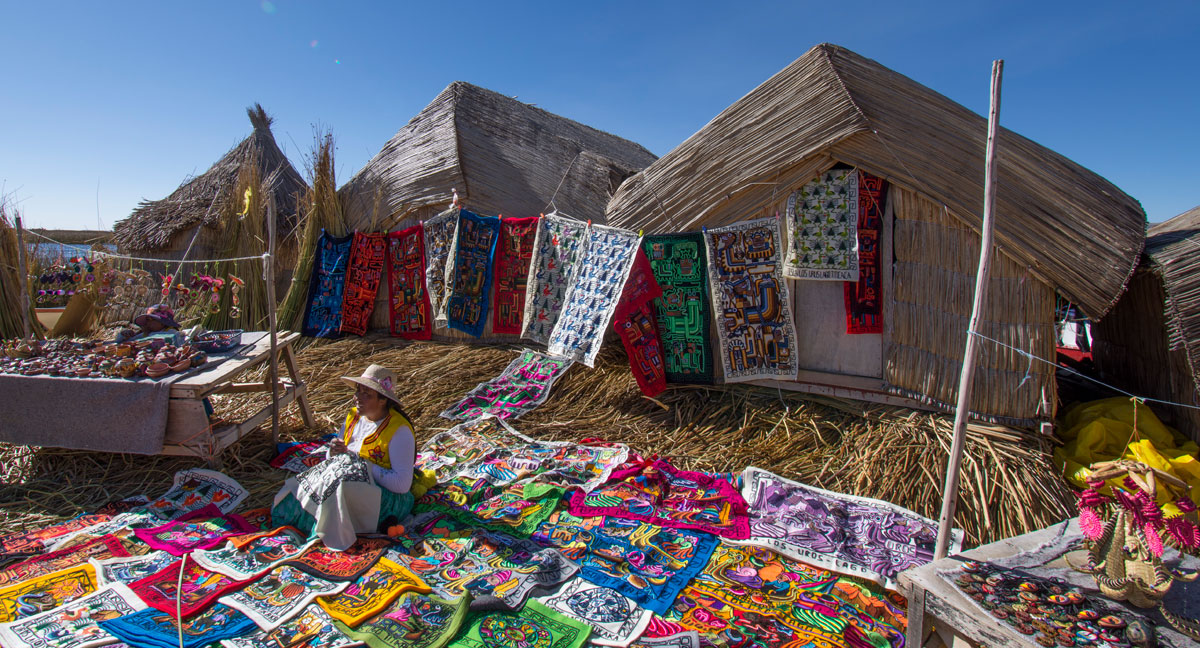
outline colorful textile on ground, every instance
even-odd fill
[[[318,464],[325,459],[325,449],[327,444],[322,441],[311,441],[307,442],[290,444],[269,462],[272,467],[295,473],[300,473]]]
[[[666,388],[666,380],[663,348],[658,335],[653,302],[663,294],[654,277],[653,271],[644,252],[638,249],[620,300],[613,316],[613,327],[621,338],[628,357],[633,374],[640,389],[646,396],[654,397]]]
[[[339,630],[351,637],[363,641],[371,648],[444,648],[458,632],[468,612],[469,597],[448,600],[431,595],[406,593],[377,616],[353,629],[339,622],[335,622]]]
[[[625,648],[643,633],[651,619],[652,613],[648,610],[638,607],[635,602],[612,589],[595,585],[581,579],[576,579],[569,582],[554,595],[537,598],[538,602],[560,613],[588,624],[594,629],[590,642],[599,645]]]
[[[187,618],[206,608],[219,597],[229,591],[240,587],[246,583],[206,569],[192,561],[180,559],[174,562],[158,572],[129,584],[129,588],[149,606],[172,616],[176,614],[177,597],[183,619]],[[182,587],[178,586],[181,568],[183,572]]]
[[[7,623],[44,612],[92,593],[102,586],[98,581],[95,570],[91,565],[85,565],[69,568],[0,588],[0,623]]]
[[[746,502],[734,486],[726,480],[706,473],[679,470],[663,459],[650,463],[634,463],[629,467],[614,472],[609,482],[589,493],[573,492],[569,501],[571,514],[582,517],[602,515],[645,521],[667,527],[694,529],[733,539],[746,539],[750,533]]]
[[[535,440],[518,432],[505,422],[490,416],[462,423],[429,439],[418,454],[416,466],[433,472],[438,482],[445,483],[457,477],[484,481],[493,486],[537,482],[590,491],[607,481],[612,471],[627,460],[629,451],[623,444],[613,444],[606,446]]]
[[[790,195],[787,202],[787,216],[788,248],[784,266],[784,277],[798,279],[844,281],[857,281],[859,276],[858,239],[856,234],[859,211],[858,173],[855,169],[830,169]]]
[[[144,510],[142,511],[121,513],[105,521],[92,526],[57,537],[47,541],[47,551],[55,551],[79,544],[90,539],[106,535],[113,535],[122,539],[128,539],[133,535],[133,531],[140,528],[150,528],[161,525],[162,521],[156,516]],[[126,546],[133,553],[139,553],[136,546]]]
[[[462,209],[459,216],[459,222],[451,265],[447,269],[447,314],[449,327],[476,337],[481,336],[486,326],[492,277],[493,257],[499,233],[501,220],[496,217],[482,217]]]
[[[384,234],[370,234],[354,232],[347,266],[343,291],[341,332],[364,335],[368,329],[371,315],[373,311],[377,292],[385,270],[385,261],[387,254],[387,240]]]
[[[185,514],[198,510],[209,504],[215,504],[223,514],[232,513],[248,495],[248,491],[231,478],[217,471],[205,469],[196,468],[179,471],[174,476],[173,484],[165,494],[147,505],[148,509],[160,518],[173,519]]]
[[[452,648],[582,648],[592,631],[588,625],[561,615],[535,601],[529,601],[520,612],[472,612],[465,620],[466,630],[449,644]]]
[[[128,588],[120,584],[113,584],[60,607],[13,622],[0,625],[0,643],[10,648],[34,647],[39,648],[87,648],[115,643],[116,639],[98,626],[98,622],[135,613],[145,608],[145,604]]]
[[[192,559],[208,570],[224,574],[234,579],[245,580],[257,577],[288,559],[298,556],[316,540],[310,541],[297,530],[291,527],[281,527],[267,532],[234,538],[227,541],[224,547],[210,551],[197,551],[192,554]]]
[[[99,627],[133,646],[151,648],[180,648],[180,634],[182,634],[182,648],[201,648],[225,639],[229,639],[249,634],[258,629],[253,621],[239,611],[218,602],[200,614],[184,620],[181,627],[175,623],[174,617],[153,609],[145,609],[133,614],[101,622]]]
[[[218,545],[231,536],[259,531],[236,514],[222,515],[220,509],[215,505],[211,504],[158,527],[134,530],[136,537],[154,549],[164,550],[174,555],[179,556],[197,549],[207,549]]]
[[[144,495],[138,495],[120,500],[110,501],[96,510],[95,515],[117,515],[131,511],[141,509],[150,503],[150,499]]]
[[[103,586],[116,582],[128,585],[141,579],[159,572],[178,559],[166,551],[154,551],[143,555],[101,559],[91,558],[87,559],[95,571],[99,586]]]
[[[698,232],[648,236],[644,237],[642,245],[663,295],[654,301],[657,327],[664,353],[666,381],[670,383],[693,384],[711,384],[713,380],[713,359],[711,345],[711,311],[706,269],[707,260],[704,236]]]
[[[539,217],[502,219],[499,238],[496,249],[494,275],[495,293],[493,301],[493,334],[521,334],[530,262],[533,254]]]
[[[90,558],[128,557],[130,553],[122,542],[114,536],[106,535],[78,545],[41,555],[9,566],[0,572],[0,586],[12,584],[42,576],[84,563]]]
[[[593,366],[623,289],[640,240],[637,233],[611,227],[590,226],[587,233],[588,239],[586,251],[578,261],[579,269],[574,282],[569,285],[559,319],[551,333],[548,343],[548,353],[579,360],[589,367]]]
[[[881,242],[883,233],[884,213],[888,187],[887,180],[859,171],[859,192],[857,230],[859,272],[857,281],[844,283],[844,294],[848,334],[883,334],[883,286]]]
[[[474,528],[442,515],[428,512],[412,520],[410,534],[392,554],[398,562],[404,563],[439,595],[447,598],[470,595],[472,609],[518,609],[533,592],[552,588],[572,578],[580,569],[556,549],[545,548],[533,542],[508,535]]]
[[[487,413],[502,419],[516,418],[539,406],[547,400],[554,382],[570,368],[574,360],[548,355],[525,348],[496,378],[479,384],[459,402],[442,412],[440,416],[449,419],[473,419]]]
[[[260,507],[238,513],[247,523],[258,531],[267,531],[272,529],[271,522],[271,509],[268,507]]]
[[[349,235],[336,239],[323,231],[317,243],[310,282],[308,302],[302,325],[302,335],[311,337],[337,338],[341,329],[342,315],[343,292],[349,256],[353,237]]]
[[[448,295],[447,284],[447,266],[453,250],[458,224],[459,208],[452,207],[423,224],[424,239],[423,244],[426,259],[425,276],[427,291],[430,302],[430,312],[437,326],[446,326],[446,304]]]
[[[743,543],[766,547],[792,558],[835,571],[869,579],[894,589],[896,576],[902,571],[932,561],[938,523],[889,502],[841,494],[804,485],[750,466],[743,473],[743,495],[750,504],[750,534]],[[955,553],[961,549],[962,530],[952,532],[950,552]]]
[[[422,223],[388,235],[387,269],[389,280],[389,326],[391,335],[412,340],[430,340],[432,335],[433,313],[426,278],[426,262],[424,241],[426,236]]]
[[[559,318],[569,286],[573,284],[580,267],[579,262],[586,252],[588,223],[553,213],[541,218],[537,230],[534,255],[530,264],[527,284],[526,301],[523,313],[522,337],[541,344],[548,344],[551,333]]]
[[[706,230],[708,273],[713,304],[716,311],[716,330],[725,382],[732,383],[774,378],[793,379],[799,370],[796,352],[797,337],[792,315],[789,290],[780,272],[782,247],[778,218],[764,218]]]
[[[701,648],[701,645],[698,633],[694,630],[684,630],[686,631],[676,633],[661,637],[653,637],[645,636],[632,643],[630,648]]]
[[[377,614],[393,602],[397,597],[406,592],[430,593],[431,589],[406,567],[384,557],[379,560],[370,570],[351,583],[336,596],[318,599],[318,604],[336,620],[340,621],[351,627],[355,627],[368,618]]]
[[[335,594],[346,588],[349,583],[328,581],[285,565],[274,569],[265,576],[237,591],[220,598],[221,602],[246,614],[263,630],[269,632],[300,612],[318,597]]]
[[[312,545],[298,557],[287,560],[284,564],[327,580],[344,582],[353,581],[365,573],[384,555],[391,543],[389,540],[381,538],[358,538],[352,546],[344,551],[334,551],[319,543]]]
[[[490,486],[486,480],[460,477],[434,487],[418,500],[413,509],[416,513],[434,511],[445,513],[469,525],[486,527],[527,538],[550,516],[561,499],[564,491],[561,487],[535,483]]]
[[[53,541],[73,533],[78,532],[111,519],[112,515],[83,515],[62,523],[33,530],[8,534],[0,538],[0,562],[9,559],[18,558],[22,559],[42,553],[50,546]]]
[[[317,605],[312,603],[270,632],[259,630],[240,638],[223,640],[220,644],[225,648],[347,648],[361,643],[341,632],[336,626],[334,620]]]
[[[590,582],[616,590],[645,608],[661,614],[667,610],[681,589],[704,568],[719,540],[716,535],[685,529],[666,528],[634,520],[598,517],[580,518],[558,511],[536,531],[532,539],[544,545],[557,547],[570,559],[580,563],[582,577]]]
[[[1173,645],[1174,641],[1166,643],[1148,619],[1098,597],[1088,597],[1078,588],[1063,580],[1043,578],[990,563],[967,561],[959,568],[938,573],[975,603],[976,607],[1015,633],[1043,643],[1056,640],[1058,636],[1081,637],[1093,644],[1118,646],[1131,645]],[[1133,641],[1134,634],[1139,632],[1151,639],[1159,639],[1149,643]],[[1046,634],[1046,628],[1054,630],[1056,635]]]

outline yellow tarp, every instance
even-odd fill
[[[1160,421],[1148,407],[1123,396],[1075,405],[1062,417],[1060,435],[1066,444],[1054,450],[1054,457],[1068,481],[1081,488],[1086,487],[1087,465],[1123,458],[1141,462],[1170,474],[1188,483],[1193,501],[1200,501],[1200,462],[1196,458],[1200,447]],[[1180,514],[1165,488],[1160,488],[1158,500],[1166,516],[1172,517]],[[1136,411],[1136,435],[1134,429]]]

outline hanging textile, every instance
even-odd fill
[[[574,281],[580,267],[579,263],[586,250],[588,224],[556,213],[540,218],[537,230],[534,255],[529,267],[522,336],[540,344],[547,344],[551,333],[559,318],[568,288]]]
[[[496,217],[482,217],[462,209],[459,215],[459,223],[452,260],[447,269],[447,314],[449,327],[476,337],[481,336],[486,326],[492,277],[492,263],[500,228],[500,219]]]
[[[638,249],[621,297],[613,316],[613,327],[620,337],[627,354],[632,372],[639,387],[644,394],[651,397],[658,395],[666,388],[665,368],[662,345],[658,335],[653,302],[663,294],[654,277],[653,271],[643,250]]]
[[[502,219],[495,257],[495,291],[493,311],[493,333],[520,335],[522,327],[529,269],[538,227],[539,217]]]
[[[426,257],[425,276],[427,291],[430,302],[430,312],[437,326],[445,326],[447,318],[446,313],[447,292],[446,271],[453,247],[458,225],[459,208],[454,207],[441,213],[423,224],[424,239],[423,243]]]
[[[449,419],[473,419],[487,413],[502,419],[516,418],[536,408],[548,399],[554,382],[570,368],[574,360],[548,355],[525,348],[496,378],[479,384],[461,400],[441,413],[441,417]]]
[[[432,335],[432,307],[426,281],[425,228],[422,223],[388,235],[387,269],[389,280],[389,319],[391,335],[412,340],[430,340]]]
[[[857,281],[844,283],[844,291],[848,334],[881,334],[883,330],[883,293],[882,260],[880,244],[882,238],[888,185],[886,180],[860,171],[858,179],[858,208],[857,231],[859,266],[859,275]]]
[[[725,383],[732,383],[771,378],[793,379],[797,375],[798,364],[795,352],[796,332],[792,317],[789,291],[779,269],[782,252],[778,218],[763,218],[706,230],[709,281],[713,304],[717,312],[716,330]]]
[[[707,260],[704,236],[699,232],[645,236],[642,246],[647,255],[655,277],[662,290],[662,296],[654,301],[657,327],[665,358],[665,376],[668,383],[691,384],[712,384],[714,377],[711,341],[711,307],[706,268]]]
[[[855,169],[832,169],[821,174],[815,179],[790,195],[787,202],[787,220],[788,246],[784,269],[784,277],[799,279],[841,281],[857,281],[859,274],[858,241],[856,231],[859,216],[858,203],[858,175]]]
[[[124,616],[143,610],[147,606],[128,588],[121,584],[113,584],[63,606],[10,623],[0,624],[0,643],[11,648],[35,646],[39,648],[88,648],[116,643],[117,639],[98,626],[99,620]]]
[[[593,366],[628,276],[640,239],[637,233],[612,227],[592,226],[588,230],[588,244],[575,280],[569,287],[560,317],[551,334],[548,346],[548,353],[578,360],[589,367]]]
[[[346,274],[343,294],[341,332],[363,336],[368,329],[378,290],[385,266],[387,243],[385,235],[354,232]]]
[[[339,336],[342,322],[342,311],[343,293],[347,264],[349,259],[352,236],[336,238],[323,231],[318,241],[314,259],[307,306],[302,325],[302,335],[311,337],[335,338]]]

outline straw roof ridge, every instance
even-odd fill
[[[230,150],[201,175],[187,178],[176,190],[162,200],[142,200],[130,216],[114,224],[114,238],[120,249],[131,252],[162,249],[170,245],[172,238],[178,233],[199,224],[211,227],[218,222],[221,211],[219,201],[241,198],[232,196],[239,169],[246,160],[255,160],[266,183],[274,193],[281,232],[288,232],[295,224],[299,197],[308,185],[279,147],[270,129],[273,119],[259,103],[246,109],[254,131]]]
[[[1156,224],[1150,228],[1146,244],[1147,265],[1161,277],[1165,296],[1164,315],[1167,325],[1170,348],[1184,350],[1194,384],[1200,384],[1200,205],[1165,222]]]
[[[374,221],[386,229],[420,213],[436,212],[450,203],[456,188],[463,203],[478,211],[492,214],[531,215],[544,211],[553,196],[555,207],[579,217],[601,220],[607,200],[625,178],[657,159],[641,145],[460,80],[447,86],[428,106],[398,131],[370,161],[339,189],[350,225],[356,229]]]
[[[950,99],[877,62],[836,45],[823,42],[724,110],[680,145],[622,185],[607,207],[608,220],[615,225],[658,232],[729,223],[753,216],[768,205],[761,186],[776,185],[784,192],[838,162],[853,165],[928,196],[976,231],[981,230],[986,119]],[[1108,312],[1132,276],[1144,244],[1145,216],[1140,204],[1102,177],[1059,154],[1002,127],[998,149],[997,244],[1006,253],[1096,317]]]

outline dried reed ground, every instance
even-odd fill
[[[949,416],[789,393],[748,386],[673,386],[653,401],[640,395],[620,344],[609,343],[592,369],[576,365],[556,384],[549,402],[513,423],[518,430],[538,438],[577,441],[590,436],[628,444],[639,453],[667,455],[685,468],[739,472],[749,464],[829,490],[885,499],[936,519],[952,426]],[[437,414],[480,382],[498,375],[519,349],[433,342],[411,343],[375,336],[308,346],[298,356],[320,427],[304,429],[294,406],[284,411],[281,439],[307,440],[329,432],[352,403],[352,390],[338,377],[358,374],[372,361],[395,369],[401,377],[402,400],[418,428],[418,443],[452,424]],[[193,459],[97,453],[0,445],[0,532],[39,526],[92,510],[110,500],[138,494],[156,495],[167,489],[176,470],[203,464]],[[971,426],[963,468],[957,524],[966,530],[969,544],[985,543],[1036,529],[1071,516],[1073,497],[1052,466],[1049,441],[1029,433],[998,427]],[[268,434],[259,431],[222,453],[223,470],[250,490],[249,506],[267,506],[287,474],[266,465],[273,455]],[[215,397],[218,414],[232,420],[263,404],[241,395]]]

